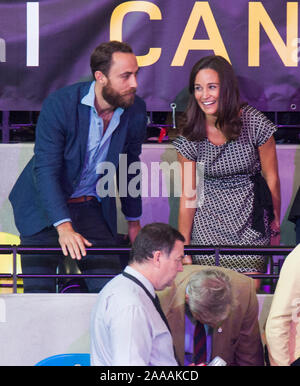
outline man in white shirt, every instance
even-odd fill
[[[184,254],[184,237],[176,230],[167,224],[159,223],[155,223],[147,225],[140,231],[133,244],[128,265],[122,273],[110,281],[101,291],[92,313],[91,324],[91,364],[100,366],[135,365],[172,366],[178,364],[175,358],[172,339],[168,326],[159,306],[156,302],[155,291],[163,289],[172,284],[178,272],[183,271],[182,262]]]

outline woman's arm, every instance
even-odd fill
[[[178,222],[178,229],[182,234],[185,238],[185,244],[188,245],[190,244],[191,234],[196,207],[196,166],[196,162],[189,160],[178,153],[178,161],[180,162],[181,170],[181,193],[179,209]],[[186,256],[183,262],[186,264],[192,264],[192,260],[190,256]]]
[[[274,219],[271,225],[271,229],[276,232],[280,230],[280,211],[281,207],[280,188],[280,183],[278,171],[278,165],[276,151],[275,141],[273,135],[269,140],[258,148],[261,165],[262,169],[262,173],[270,190],[272,198],[274,215]]]

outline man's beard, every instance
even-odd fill
[[[110,83],[107,84],[107,85],[103,87],[102,91],[102,95],[103,97],[106,101],[108,103],[112,106],[116,108],[118,107],[125,108],[123,109],[130,107],[134,102],[134,98],[136,90],[137,89],[133,88],[129,89],[127,93],[123,95],[120,94],[113,89],[110,85]]]

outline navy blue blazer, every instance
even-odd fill
[[[84,163],[87,146],[90,118],[90,108],[80,103],[81,99],[88,93],[91,82],[84,82],[65,87],[51,94],[44,102],[39,117],[36,129],[36,139],[33,156],[17,180],[9,196],[13,209],[16,226],[22,236],[28,236],[36,233],[60,220],[70,216],[66,200],[72,195],[79,180]],[[127,155],[128,164],[139,161],[141,147],[146,135],[146,125],[147,119],[145,102],[136,95],[133,105],[126,109],[122,115],[118,126],[112,135],[111,141],[106,161],[114,164],[117,170],[119,159],[119,154],[123,153]],[[107,196],[101,199],[104,217],[113,234],[117,234],[117,218],[115,198]],[[121,204],[124,215],[130,217],[139,217],[142,212],[141,197],[128,197],[121,197]],[[135,176],[128,174],[128,183]]]

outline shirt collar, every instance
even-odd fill
[[[90,86],[88,94],[87,94],[82,98],[81,103],[87,105],[87,106],[95,108],[94,106],[95,94],[95,81],[93,81]]]
[[[94,104],[95,98],[95,81],[93,81],[90,86],[88,94],[87,94],[81,99],[81,103],[88,106],[93,108],[96,111]],[[120,107],[119,107],[114,111],[117,112],[118,117],[119,116],[121,116],[124,111],[124,109]]]
[[[151,282],[143,275],[137,271],[133,268],[129,266],[127,266],[124,271],[133,276],[141,282],[149,291],[154,298],[155,296],[155,290]]]

